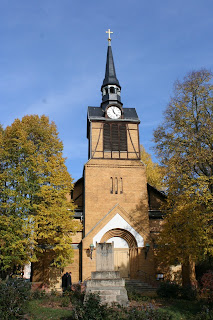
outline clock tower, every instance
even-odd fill
[[[83,178],[84,184],[83,228],[82,251],[82,280],[88,279],[92,271],[96,271],[96,243],[107,242],[114,242],[114,255],[115,270],[119,270],[123,278],[138,278],[138,271],[142,269],[146,272],[154,274],[153,260],[150,265],[152,254],[149,255],[149,261],[145,259],[144,252],[145,245],[149,240],[149,225],[148,202],[147,184],[145,167],[140,158],[139,127],[140,121],[135,108],[126,107],[121,101],[121,87],[116,74],[111,45],[110,30],[108,30],[109,35],[105,75],[101,88],[102,96],[102,100],[99,107],[88,106],[87,126],[88,150],[88,161],[85,165]],[[89,247],[95,247],[91,258],[88,254]]]

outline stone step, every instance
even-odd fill
[[[120,279],[120,272],[118,271],[95,271],[97,272],[92,272],[91,274],[91,278],[94,279]]]
[[[148,284],[133,285],[130,285],[126,284],[126,287],[142,288],[145,288],[154,287]]]
[[[112,304],[116,302],[114,301],[118,302],[118,298],[117,298],[118,296],[117,295],[113,295],[109,296],[100,295],[101,301],[103,303]]]
[[[86,285],[88,289],[92,287],[124,287],[125,285],[125,280],[123,279],[92,279],[87,281]]]
[[[118,289],[112,290],[111,288],[108,290],[105,289],[107,288],[103,289],[92,288],[88,290],[90,291],[88,292],[98,294],[101,296],[104,295],[120,295],[120,291],[122,290]]]
[[[152,292],[156,291],[156,287],[155,287],[150,284],[140,281],[140,280],[133,279],[131,280],[126,280],[126,288],[137,291],[141,292],[154,291]]]

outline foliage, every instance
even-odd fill
[[[213,310],[211,310],[207,308],[206,308],[201,312],[197,314],[197,315],[190,318],[192,320],[213,320]]]
[[[127,290],[128,296],[129,301],[149,301],[150,299],[150,297],[146,296],[145,296],[139,292],[138,292],[134,290]]]
[[[179,285],[175,283],[168,282],[164,281],[166,282],[161,282],[159,288],[157,289],[157,293],[160,297],[167,298],[178,298],[178,297],[180,293],[180,287]]]
[[[1,269],[9,273],[14,273],[30,260],[35,261],[40,257],[51,256],[52,265],[63,267],[72,257],[71,236],[80,228],[79,224],[73,220],[73,214],[74,206],[72,202],[67,202],[67,194],[69,194],[72,188],[72,180],[65,165],[65,160],[62,155],[63,145],[58,136],[56,125],[52,122],[50,123],[48,117],[44,116],[31,115],[23,117],[22,120],[16,119],[12,125],[7,127],[4,131],[0,130],[0,161],[1,165],[0,170],[0,251]]]
[[[40,290],[38,289],[31,292],[31,299],[40,300],[42,300],[46,295],[46,294],[45,290]]]
[[[191,300],[196,300],[197,294],[197,293],[196,289],[191,287],[192,286],[184,287],[183,287],[175,283],[169,282],[161,282],[161,283],[158,289],[157,290],[157,295],[158,293],[159,297],[166,298],[178,299]]]
[[[152,186],[156,188],[161,190],[163,187],[163,183],[164,173],[163,168],[159,166],[159,164],[153,162],[150,154],[146,152],[146,151],[142,144],[140,147],[140,155],[141,161],[145,164],[146,168],[146,170],[147,182]]]
[[[177,320],[204,319],[212,319],[210,318],[199,318],[194,315],[198,314],[211,313],[210,308],[203,309],[203,305],[202,301],[192,301],[176,299],[160,298],[154,298],[146,302],[141,302],[129,307],[125,308],[117,306],[109,307],[104,307],[108,309],[107,316],[103,320],[125,319],[160,320],[169,320],[167,319]],[[41,300],[30,300],[28,307],[28,314],[30,319],[37,320],[53,319],[56,320],[69,320],[78,319],[72,311],[73,306],[62,307],[64,296],[59,295],[55,296],[49,295],[48,294]],[[79,304],[83,309],[83,303],[76,300],[74,305]],[[71,302],[73,304],[72,299]]]
[[[201,279],[202,289],[201,291],[203,296],[204,295],[207,298],[209,303],[213,303],[213,271],[211,270],[210,270],[204,274]]]
[[[105,304],[100,304],[100,298],[98,295],[90,294],[84,302],[85,303],[75,303],[74,308],[74,313],[72,317],[66,318],[66,320],[72,320],[76,319],[81,320],[115,320],[113,319],[122,320],[140,320],[167,320],[171,319],[171,316],[165,313],[160,310],[156,310],[154,306],[151,303],[146,305],[141,306],[141,308],[132,308],[130,309],[119,306],[110,307]]]
[[[187,286],[182,286],[180,290],[180,298],[186,300],[196,300],[197,298],[197,292],[196,288],[189,285]]]
[[[23,315],[30,297],[30,291],[31,287],[30,283],[25,281],[21,279],[10,279],[6,281],[0,281],[0,318],[5,320],[9,320],[16,319],[22,316]]]
[[[72,314],[72,311],[61,307],[60,303],[59,305],[58,303],[57,308],[54,303],[50,302],[46,299],[46,297],[44,301],[37,300],[33,300],[29,301],[28,310],[29,319],[34,320],[50,320],[48,319],[55,320],[64,319]],[[61,303],[61,299],[58,298],[60,301]]]
[[[173,264],[177,256],[180,263],[185,264],[189,260],[195,262],[204,258],[208,254],[213,256],[213,241],[212,226],[211,222],[213,218],[212,208],[213,200],[213,159],[212,155],[213,145],[213,95],[212,74],[206,70],[188,73],[183,82],[176,81],[175,85],[174,94],[165,112],[165,116],[163,124],[158,127],[154,134],[155,138],[157,152],[165,169],[166,184],[168,195],[166,205],[164,209],[167,210],[167,215],[161,235],[159,239],[159,254],[162,259],[169,264]]]
[[[196,275],[198,279],[200,284],[202,283],[200,281],[203,274],[210,270],[213,270],[213,256],[207,256],[205,260],[202,261],[197,264],[196,265]]]
[[[85,293],[84,291],[82,292],[81,286],[77,284],[72,286],[72,290],[68,290],[63,293],[63,296],[68,297],[72,303],[72,304],[76,305],[74,304],[83,304],[84,299],[85,295]]]
[[[68,296],[63,296],[65,297],[62,297],[61,303],[61,307],[68,307],[70,303],[70,300]]]
[[[72,319],[86,320],[90,320],[95,319],[99,320],[106,319],[106,318],[108,314],[108,310],[106,306],[100,304],[100,298],[98,295],[90,294],[87,298],[84,304],[78,304],[80,303],[75,304],[74,309],[74,318]]]

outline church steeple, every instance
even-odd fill
[[[112,44],[108,45],[107,58],[106,65],[105,78],[104,78],[102,87],[108,85],[112,84],[113,85],[117,85],[119,88],[120,86],[119,82],[116,76],[116,74],[113,57],[111,45]]]
[[[114,63],[111,45],[111,40],[110,33],[114,33],[109,30],[105,32],[109,34],[108,40],[108,44],[107,57],[106,64],[105,77],[101,88],[102,94],[102,100],[101,107],[105,110],[106,106],[112,103],[118,104],[122,106],[120,95],[121,87],[117,78]]]

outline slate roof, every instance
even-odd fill
[[[116,121],[115,119],[110,120],[109,118],[105,118],[105,114],[103,109],[100,107],[88,107],[88,119],[91,121],[96,120],[106,121],[104,120],[111,121]],[[127,121],[135,122],[140,123],[140,121],[139,119],[135,108],[122,108],[123,110],[123,118],[121,119],[117,119],[117,121]]]
[[[120,87],[119,81],[118,80],[116,76],[115,68],[114,64],[112,51],[111,46],[108,46],[107,57],[106,64],[105,77],[103,81],[102,87],[111,84],[116,85]]]

